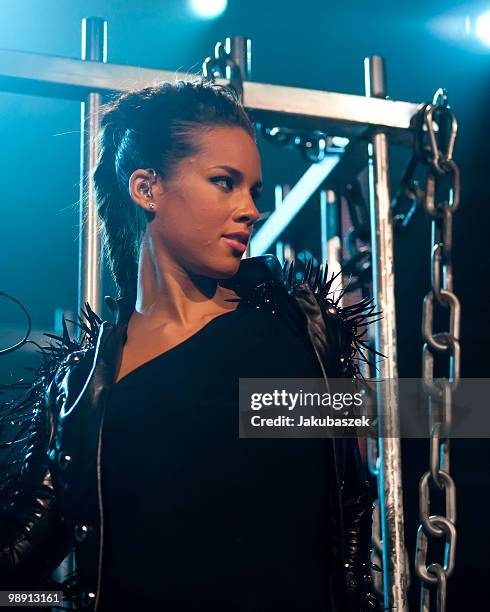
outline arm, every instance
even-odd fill
[[[343,475],[341,485],[341,497],[343,521],[345,569],[345,576],[349,610],[374,611],[381,609],[381,604],[375,592],[371,575],[371,565],[370,561],[373,500],[365,468],[361,458],[357,439],[346,438],[336,441],[341,448],[341,452],[344,458],[343,465]]]
[[[373,500],[367,469],[366,445],[365,438],[342,438],[335,440],[336,454],[339,459],[339,475],[340,479],[345,571],[345,581],[349,610],[364,612],[382,610],[382,604],[375,591],[371,574],[372,566],[370,559],[371,547]],[[359,342],[362,338],[362,328],[372,313],[371,307],[367,303],[367,312],[363,310],[362,303],[351,307],[352,318],[335,305],[330,304],[331,314],[325,307],[323,311],[326,326],[328,369],[331,378],[360,378],[359,366],[355,359],[359,357]],[[360,314],[366,318],[359,319]]]
[[[358,438],[339,438],[334,440],[341,496],[344,554],[344,574],[348,609],[357,612],[381,609],[372,584],[370,556],[373,502],[365,463],[362,459]],[[332,280],[320,283],[318,278],[312,285],[307,282],[294,287],[295,300],[305,315],[310,337],[321,359],[326,374],[330,380],[345,378],[360,378],[359,358],[363,358],[360,348],[364,347],[364,330],[371,318],[377,314],[369,299],[342,309],[337,300],[328,299]]]
[[[7,459],[0,467],[0,588],[19,588],[66,587],[65,598],[71,587],[69,583],[74,576],[61,585],[50,581],[50,575],[72,549],[72,533],[66,527],[60,504],[59,490],[60,484],[54,482],[50,467],[48,452],[52,447],[59,406],[58,396],[61,391],[64,375],[75,365],[85,361],[80,358],[96,345],[101,319],[95,314],[87,303],[76,321],[72,322],[79,331],[76,337],[72,339],[63,316],[62,323],[62,335],[45,334],[51,341],[50,346],[40,347],[43,355],[42,363],[34,373],[33,382],[29,384],[22,382],[7,386],[0,385],[0,392],[5,389],[25,389],[24,393],[15,400],[0,404],[0,439],[9,441],[0,445],[13,451],[22,446],[15,457],[13,452],[8,452]],[[11,434],[17,425],[18,430]]]
[[[2,489],[0,515],[0,589],[26,589],[41,588],[54,570],[68,553],[70,549],[70,542],[66,532],[49,466],[47,451],[49,441],[52,435],[56,401],[56,388],[52,382],[42,399],[38,399],[42,394],[43,389],[39,382],[31,387],[14,406],[16,413],[21,418],[28,416],[24,425],[28,427],[27,438],[27,445],[21,449],[19,459],[21,467],[12,473],[16,460],[2,466],[2,472],[5,477]],[[7,416],[12,419],[12,407]],[[33,409],[31,401],[36,400]]]
[[[10,509],[2,514],[1,519],[2,523],[0,537],[0,586],[4,589],[39,588],[69,552],[70,544],[64,534],[64,526],[53,487],[49,470],[46,465],[39,464],[29,477],[29,483],[22,482],[22,490]]]

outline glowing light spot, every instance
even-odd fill
[[[490,46],[490,10],[480,16],[476,19],[475,30],[476,34],[481,41],[486,45]]]
[[[195,15],[201,18],[206,19],[211,19],[216,18],[223,14],[227,7],[227,0],[191,0],[190,3],[191,8]]]

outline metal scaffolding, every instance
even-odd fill
[[[250,41],[241,37],[227,39],[227,51],[242,69],[241,94],[245,108],[253,112],[254,120],[270,126],[275,125],[291,129],[318,130],[348,139],[348,144],[310,167],[297,184],[281,194],[280,201],[254,236],[251,245],[251,255],[273,251],[284,230],[313,195],[320,193],[324,209],[330,185],[350,182],[368,165],[371,224],[372,264],[375,301],[385,317],[376,324],[375,349],[388,357],[380,363],[380,378],[397,379],[396,312],[394,291],[393,240],[391,218],[389,174],[389,142],[410,147],[414,146],[416,118],[424,108],[424,104],[386,99],[384,65],[380,57],[368,58],[365,63],[366,95],[362,96],[250,82]],[[190,80],[195,75],[107,63],[107,23],[92,17],[83,23],[82,60],[0,49],[0,90],[15,93],[80,100],[82,113],[80,218],[85,220],[80,241],[79,282],[79,306],[88,300],[96,312],[101,311],[101,259],[94,194],[89,178],[96,162],[97,150],[95,135],[99,129],[97,111],[105,96],[165,81]],[[379,487],[383,548],[383,576],[385,605],[400,612],[407,612],[405,554],[403,538],[403,506],[401,480],[401,460],[396,390],[391,387],[391,395],[383,398],[384,408],[379,441]],[[220,84],[229,85],[232,77],[214,79]]]

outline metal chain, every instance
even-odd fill
[[[206,58],[202,65],[202,73],[204,78],[208,80],[213,81],[218,78],[233,80],[240,77],[240,70],[236,63],[232,59],[231,54],[227,52],[225,46],[221,41],[215,44],[214,55]]]
[[[342,193],[343,198],[346,203],[352,227],[345,236],[345,249],[348,257],[342,262],[343,274],[349,278],[349,291],[361,289],[362,297],[366,297],[372,293],[372,258],[369,207],[363,196],[360,181],[356,179],[346,185]],[[365,378],[370,378],[369,372]]]
[[[450,454],[449,435],[452,413],[452,393],[458,384],[460,373],[460,328],[461,308],[459,300],[453,290],[452,249],[452,217],[460,203],[460,177],[458,167],[452,158],[457,130],[457,123],[454,114],[447,105],[447,96],[443,90],[438,90],[432,103],[425,107],[418,137],[419,149],[418,153],[419,161],[427,165],[427,171],[423,207],[431,219],[431,289],[424,298],[422,318],[422,332],[424,340],[422,359],[423,384],[427,397],[429,411],[430,449],[430,465],[419,481],[419,515],[420,525],[417,532],[415,570],[421,581],[420,612],[428,612],[434,608],[433,601],[435,594],[435,609],[439,612],[446,611],[446,592],[447,580],[454,571],[456,539],[456,485],[450,474]],[[426,564],[430,538],[445,540],[444,559],[439,563]],[[430,515],[430,484],[445,495],[445,515]],[[449,313],[449,331],[434,332],[434,310],[435,302]],[[449,363],[447,378],[434,378],[434,358],[437,353],[447,355]]]
[[[221,42],[216,43],[213,56],[208,56],[204,61],[202,65],[202,75],[204,79],[213,82],[218,78],[230,80],[228,87],[234,90],[240,100],[243,100],[243,75],[239,65],[233,59],[231,52],[227,51],[227,47]]]

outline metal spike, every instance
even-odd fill
[[[329,293],[331,289],[333,284],[342,273],[341,269],[338,273],[332,272],[330,279],[328,281],[325,286],[325,290],[327,294]],[[338,300],[335,300],[336,305]]]
[[[314,259],[310,258],[306,266],[306,269],[303,278],[303,282],[308,283],[310,283],[311,278],[311,274],[313,266],[313,260]]]
[[[319,282],[321,275],[321,265],[319,265],[316,270],[315,276],[313,282],[312,289],[316,292],[314,293],[318,293],[319,287]]]
[[[288,283],[289,287],[292,287],[293,283],[293,278],[295,263],[294,259],[292,260],[291,260],[289,269],[288,274]]]
[[[288,276],[289,272],[290,264],[289,260],[287,260],[284,262],[282,275],[283,281],[287,283]]]
[[[325,262],[324,267],[324,271],[321,283],[322,283],[322,290],[323,292],[323,287],[325,287],[328,281],[328,275],[329,271],[328,264],[329,263]]]
[[[62,319],[62,336],[63,342],[66,346],[70,346],[71,345],[71,341],[69,333],[67,327],[65,317],[63,314]]]

